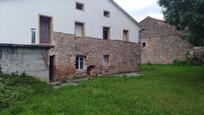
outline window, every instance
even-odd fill
[[[104,55],[103,58],[103,66],[104,66],[108,67],[109,65],[109,55]]]
[[[104,40],[108,40],[110,36],[110,28],[108,27],[103,27],[103,38]]]
[[[50,17],[40,16],[40,43],[44,44],[49,43],[50,43],[51,31],[51,26],[52,18]]]
[[[76,56],[76,60],[75,65],[77,70],[84,70],[85,68],[85,59],[86,57],[81,55],[77,55],[79,56]]]
[[[76,2],[76,9],[80,10],[84,10],[84,5],[85,4],[81,3]]]
[[[110,12],[108,11],[104,11],[104,16],[106,17],[110,17]]]
[[[129,31],[127,30],[123,30],[123,40],[125,41],[129,41]]]
[[[84,36],[84,24],[82,23],[76,22],[75,25],[75,36],[79,36],[80,37]]]
[[[142,48],[146,48],[147,47],[147,43],[146,42],[142,42]]]

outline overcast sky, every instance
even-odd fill
[[[159,19],[163,19],[163,16],[161,12],[161,7],[157,4],[158,0],[113,0],[116,2],[123,8],[132,16],[138,21],[138,22],[142,20],[146,17],[149,16]]]

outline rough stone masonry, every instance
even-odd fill
[[[92,76],[102,74],[124,73],[127,72],[134,72],[138,71],[138,68],[140,60],[140,46],[136,43],[127,42],[114,40],[103,40],[95,38],[83,37],[76,37],[73,35],[61,33],[53,32],[51,36],[51,42],[55,47],[49,51],[49,55],[53,55],[55,56],[54,65],[54,81],[58,81],[74,79],[74,78]],[[82,55],[86,57],[86,67],[90,66],[94,67],[91,70],[90,74],[87,73],[87,69],[85,70],[77,70],[76,67],[76,56],[78,55]],[[109,55],[108,66],[103,66],[104,55]]]
[[[182,37],[184,33],[176,30],[175,27],[171,26],[163,21],[149,17],[148,17],[139,23],[139,24],[142,29],[143,27],[143,31],[140,32],[140,40],[142,48],[141,53],[141,63],[144,64],[149,64],[147,63],[156,64],[170,64],[175,60],[185,60],[188,52],[193,49],[193,46],[183,39],[182,38]]]
[[[193,58],[200,62],[200,63],[204,65],[204,47],[195,47],[193,50]]]

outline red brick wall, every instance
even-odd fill
[[[94,65],[95,67],[92,72],[92,75],[103,74],[123,73],[126,72],[134,72],[138,71],[140,57],[140,46],[136,43],[127,42],[112,40],[103,40],[95,38],[81,37],[76,37],[73,35],[58,33],[54,32],[53,34],[52,32],[52,38],[51,42],[55,47],[50,51],[50,55],[55,55],[55,80],[68,80],[79,77],[87,77],[87,72],[85,71],[77,71],[75,68],[75,63],[76,55],[85,55],[86,57],[86,64],[89,65]],[[104,67],[103,64],[103,55],[109,55],[109,67]]]

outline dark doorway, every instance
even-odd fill
[[[50,56],[49,61],[49,80],[51,83],[54,79],[54,70],[55,72],[54,68],[54,64],[55,56]]]
[[[40,43],[50,43],[50,39],[51,27],[51,18],[49,17],[40,16]]]

